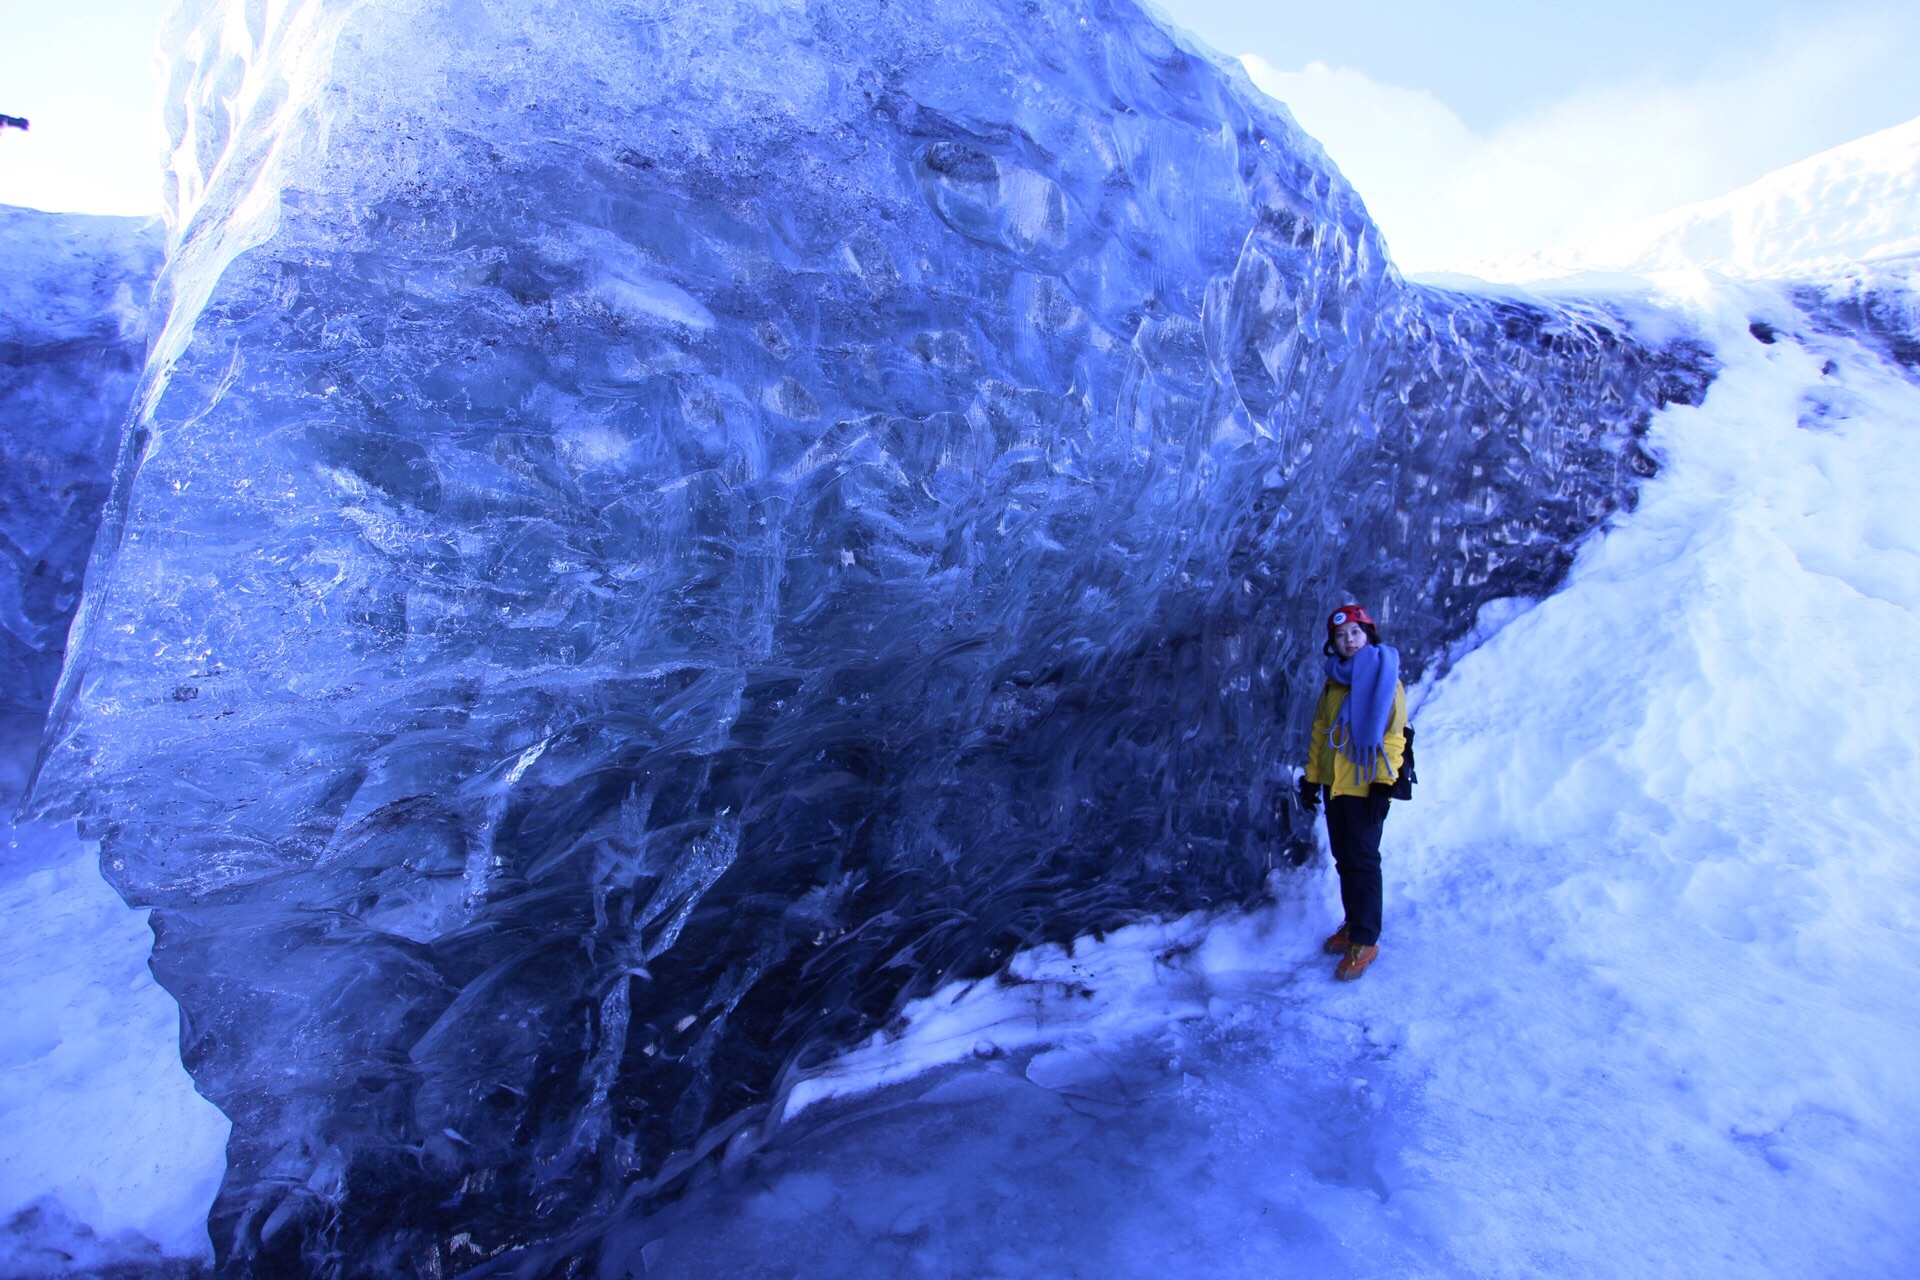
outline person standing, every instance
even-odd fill
[[[1324,943],[1325,952],[1342,956],[1334,973],[1339,980],[1358,979],[1377,956],[1382,919],[1381,837],[1394,786],[1405,758],[1406,694],[1399,677],[1400,655],[1393,647],[1381,644],[1374,620],[1361,605],[1346,603],[1328,617],[1324,687],[1317,706],[1306,767],[1299,784],[1300,802],[1312,813],[1326,792],[1326,826],[1340,883],[1345,921]]]

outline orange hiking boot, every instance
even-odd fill
[[[1360,977],[1377,956],[1379,950],[1377,945],[1352,944],[1348,946],[1342,959],[1336,967],[1334,976],[1339,980],[1350,981]]]
[[[1338,955],[1346,951],[1350,944],[1347,924],[1343,923],[1337,931],[1326,939],[1323,945],[1323,951],[1329,955]]]

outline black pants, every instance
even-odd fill
[[[1390,803],[1389,788],[1375,784],[1367,796],[1330,796],[1326,802],[1326,820],[1329,838],[1339,878],[1349,940],[1353,944],[1374,945],[1379,939],[1382,915],[1382,882],[1380,847],[1384,823]]]

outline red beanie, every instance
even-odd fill
[[[1376,625],[1373,619],[1362,605],[1350,603],[1342,606],[1329,616],[1327,626],[1329,633],[1349,622],[1356,623],[1371,627]]]

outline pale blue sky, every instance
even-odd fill
[[[1428,270],[1537,249],[1733,190],[1777,168],[1920,115],[1920,5],[1909,0],[1585,0],[1578,4],[1509,0],[1346,0],[1160,0],[1168,17],[1223,52],[1247,56],[1255,82],[1286,104],[1355,183],[1404,268]]]
[[[0,0],[0,113],[31,119],[31,131],[0,130],[0,202],[67,211],[112,213],[156,212],[159,207],[159,166],[165,140],[157,118],[157,89],[149,62],[166,0]]]
[[[1404,265],[1421,268],[1504,249],[1524,250],[1731,189],[1775,167],[1920,114],[1920,4],[1905,0],[1611,0],[1574,4],[1488,0],[1316,0],[1163,0],[1163,13],[1225,54],[1252,55],[1255,81],[1287,103],[1359,187]],[[160,136],[149,50],[167,0],[0,0],[0,112],[33,118],[33,132],[0,131],[0,202],[88,212],[140,213],[158,209]]]
[[[1313,61],[1360,71],[1374,81],[1432,93],[1470,127],[1482,132],[1541,109],[1576,90],[1630,83],[1677,83],[1763,55],[1777,40],[1865,15],[1879,15],[1909,43],[1920,38],[1920,5],[1831,0],[1513,0],[1348,0],[1340,4],[1294,0],[1160,0],[1165,14],[1224,53],[1259,55],[1279,69],[1294,69]],[[1853,85],[1859,126],[1850,137],[1920,115],[1920,75],[1908,74],[1881,84]]]

